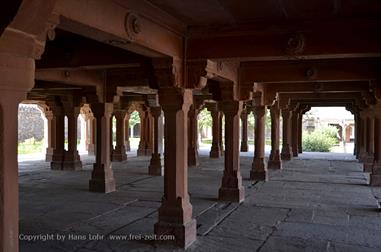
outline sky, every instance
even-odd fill
[[[353,115],[343,107],[312,107],[311,110],[310,110],[313,115],[320,118],[325,118],[344,119],[353,119]]]

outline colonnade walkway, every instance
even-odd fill
[[[362,165],[349,154],[333,154],[305,153],[283,164],[283,170],[269,171],[269,181],[254,183],[248,179],[252,161],[251,157],[241,156],[241,169],[246,196],[243,204],[217,202],[217,197],[223,170],[223,158],[217,159],[201,156],[199,168],[189,167],[189,190],[194,215],[197,220],[197,240],[187,251],[381,251],[381,212],[378,201],[381,201],[381,188],[365,186],[368,182],[368,175],[362,172]],[[51,171],[48,163],[41,161],[20,162],[20,251],[119,251],[154,251],[155,246],[150,237],[140,236],[154,233],[153,227],[157,219],[157,213],[163,193],[163,177],[147,176],[150,157],[129,157],[127,162],[113,163],[113,168],[117,185],[117,191],[109,194],[92,193],[88,191],[88,181],[91,176],[93,157],[82,156],[84,170],[78,171]],[[33,236],[38,240],[34,242],[23,241],[31,234],[48,234],[47,241],[42,241],[43,237]],[[61,237],[65,237],[65,241],[57,241],[57,233]],[[169,249],[160,247],[157,251]]]

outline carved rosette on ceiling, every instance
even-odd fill
[[[318,74],[318,69],[315,67],[311,67],[309,68],[305,71],[305,75],[308,80],[312,80],[316,78]]]
[[[305,48],[305,38],[303,34],[299,33],[297,33],[290,35],[287,39],[285,49],[286,54],[289,55],[300,55],[298,54],[304,53],[303,52]]]
[[[140,18],[137,14],[132,12],[128,12],[125,17],[125,29],[127,36],[130,41],[135,41],[142,29],[141,25]]]

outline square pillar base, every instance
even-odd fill
[[[292,156],[293,156],[292,153],[286,152],[282,152],[281,155],[281,159],[284,160],[291,160]]]
[[[82,162],[77,160],[75,161],[64,161],[62,164],[62,170],[75,171],[82,170]]]
[[[248,145],[246,141],[246,143],[242,142],[241,143],[240,152],[248,152]]]
[[[243,185],[238,188],[233,188],[221,187],[219,190],[219,198],[218,196],[219,201],[235,202],[239,203],[243,202],[245,198],[245,193]]]
[[[51,162],[53,159],[53,155],[54,149],[52,148],[48,148],[50,147],[46,148],[46,154],[45,161],[47,162]]]
[[[282,169],[282,161],[280,160],[268,160],[268,166],[267,164],[268,169]]]
[[[104,180],[100,179],[92,179],[90,180],[89,181],[89,191],[93,192],[108,193],[116,191],[116,189],[115,180],[113,179]]]
[[[163,167],[162,169],[160,154],[152,154],[151,161],[150,159],[150,164],[148,168],[148,174],[152,176],[163,176]]]
[[[268,175],[267,171],[259,171],[251,170],[250,173],[250,179],[256,181],[268,181]]]
[[[381,174],[370,174],[370,186],[381,186]]]
[[[159,240],[159,236],[156,243],[163,245],[167,245],[174,246],[186,249],[196,240],[197,233],[196,226],[196,219],[192,219],[184,224],[170,223],[159,221],[154,226],[154,232],[156,236],[167,235],[172,235],[176,238],[173,240],[170,239],[166,240]]]

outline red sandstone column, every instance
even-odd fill
[[[362,126],[362,121],[360,116],[360,112],[357,112],[356,115],[357,132],[356,135],[356,157],[359,161],[360,157],[360,152],[362,139],[361,139],[363,134],[362,131],[363,131]]]
[[[111,129],[110,120],[113,109],[113,105],[109,103],[95,103],[90,105],[93,112],[96,122],[96,162],[93,166],[92,178],[89,182],[89,190],[93,192],[102,192],[106,193],[116,191],[114,177],[112,169],[112,165],[110,159],[110,141],[111,143],[110,134]]]
[[[198,143],[198,126],[197,119],[198,111],[199,110],[195,109],[194,104],[190,107],[188,114],[188,162],[188,166],[199,166]]]
[[[82,162],[80,161],[80,157],[77,148],[77,124],[78,116],[80,112],[80,108],[79,107],[75,107],[69,106],[71,107],[64,107],[64,110],[68,120],[68,150],[64,152],[64,159],[62,165],[62,169],[65,170],[81,170],[82,168]]]
[[[297,157],[299,152],[298,147],[299,149],[299,128],[298,130],[299,113],[296,111],[292,113],[292,121],[291,126],[292,124],[291,133],[291,138],[290,138],[292,146],[292,152],[294,157]]]
[[[377,104],[379,105],[374,106],[373,111],[375,116],[374,121],[374,162],[370,176],[370,185],[373,186],[381,186],[381,105]]]
[[[282,109],[283,129],[282,131],[283,135],[282,147],[281,158],[283,160],[290,160],[293,154],[292,152],[291,145],[291,140],[290,142],[291,134],[291,118],[292,112],[288,109]]]
[[[46,124],[48,125],[47,129],[48,141],[48,145],[46,149],[46,157],[45,161],[47,162],[51,162],[52,160],[53,153],[55,146],[55,134],[56,136],[55,129],[56,125],[55,118],[52,111],[51,110],[45,112],[45,116],[47,120],[48,123]]]
[[[125,117],[127,112],[124,110],[116,110],[118,111],[114,111],[114,113],[116,120],[116,145],[112,153],[112,161],[121,162],[127,160],[127,157],[125,145],[125,131],[124,127]]]
[[[21,49],[31,48],[27,51],[31,52],[33,38],[28,36],[24,33],[6,29],[0,38],[0,251],[5,252],[14,252],[18,251],[19,219],[18,169],[17,152],[18,126],[18,104],[24,100],[28,91],[33,87],[35,70],[34,65],[34,59],[22,55]],[[11,46],[17,41],[17,48],[11,48],[9,52],[7,45]]]
[[[278,107],[277,106],[279,105],[273,105],[270,110],[271,116],[271,145],[272,147],[268,163],[268,169],[280,169],[282,168],[282,164],[280,156],[280,150],[279,146],[280,142],[280,111]]]
[[[65,125],[64,120],[64,111],[62,105],[58,104],[49,104],[53,112],[53,114],[55,118],[55,138],[56,142],[52,157],[51,165],[51,169],[54,170],[62,170],[62,165],[64,158],[65,151],[64,147],[65,135],[64,129]]]
[[[129,136],[130,132],[128,131],[130,131],[129,124],[130,114],[128,113],[126,113],[125,122],[125,143],[126,151],[131,151],[130,144]]]
[[[300,113],[298,119],[298,153],[303,153],[302,141],[303,125],[303,113]]]
[[[219,143],[221,156],[223,156],[225,152],[224,150],[223,135],[223,119],[224,115],[223,112],[220,111],[219,124]]]
[[[265,161],[265,128],[266,110],[266,106],[254,106],[255,124],[255,148],[253,161],[252,166],[250,173],[250,180],[267,180],[267,169]]]
[[[375,118],[373,114],[369,113],[367,120],[367,131],[366,150],[367,155],[364,159],[364,172],[371,172],[372,170],[373,165],[374,161],[374,157],[375,129]]]
[[[214,104],[214,107],[208,107],[212,117],[212,144],[210,152],[210,158],[219,158],[221,155],[220,136],[220,126],[221,113],[217,110],[217,106],[218,105]]]
[[[145,155],[148,156],[152,155],[153,151],[153,118],[150,112],[147,109],[147,113],[146,120],[147,120],[146,124],[145,133],[146,137],[145,138],[146,142],[145,147]]]
[[[148,115],[149,114],[145,111],[139,111],[140,123],[140,139],[138,148],[137,152],[137,156],[143,156],[145,155],[146,141],[146,126],[147,128],[146,122],[147,122],[146,118]]]
[[[223,111],[225,115],[225,142],[226,146],[225,159],[225,167],[221,186],[219,190],[219,200],[223,201],[238,202],[244,202],[244,189],[242,185],[242,180],[240,172],[240,163],[239,138],[240,130],[239,126],[240,114],[242,110],[242,102],[238,101],[223,101],[220,103]]]
[[[241,142],[241,152],[248,152],[248,135],[247,131],[248,127],[248,113],[245,108],[245,110],[242,111],[241,116],[241,120],[242,124],[241,125],[242,129]]]
[[[152,107],[151,109],[151,113],[153,117],[153,131],[154,135],[153,142],[153,151],[149,167],[149,175],[157,176],[161,176],[163,175],[163,171],[161,163],[161,157],[159,148],[160,140],[159,123],[159,119],[161,115],[161,107]]]
[[[356,112],[354,112],[354,128],[355,132],[354,133],[355,137],[354,142],[354,155],[355,155],[357,159],[358,157],[358,152],[359,130],[360,130],[359,125],[358,113]]]
[[[360,144],[359,161],[363,162],[365,157],[366,157],[366,150],[367,132],[368,128],[367,126],[366,113],[365,111],[361,111],[360,113],[361,127],[362,131],[361,132],[361,136],[360,140],[361,140]]]
[[[174,235],[176,239],[174,242],[179,246],[186,248],[196,240],[196,220],[192,218],[192,206],[189,201],[188,186],[187,155],[187,124],[189,107],[192,103],[192,90],[169,87],[159,89],[159,101],[165,116],[165,131],[164,135],[165,139],[164,164],[164,194],[161,206],[158,212],[158,221],[155,225],[155,235]]]
[[[92,114],[90,115],[89,115],[86,121],[87,131],[87,138],[88,142],[87,146],[88,150],[88,155],[95,155],[95,125],[96,123],[93,114]]]

